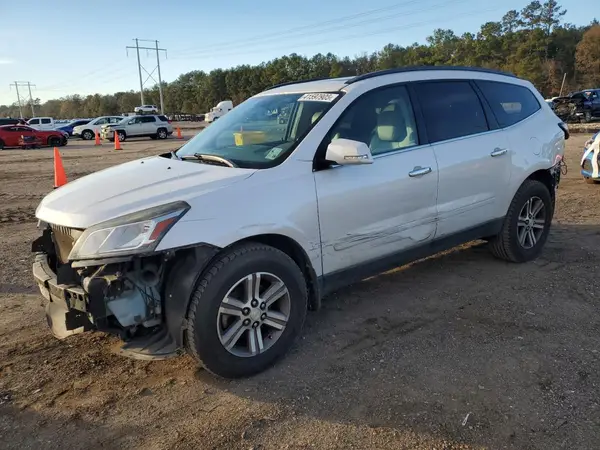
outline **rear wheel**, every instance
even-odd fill
[[[0,150],[3,150],[5,145],[4,140],[3,142],[0,138]]]
[[[61,146],[61,140],[59,137],[53,136],[49,138],[48,139],[48,145],[51,147],[56,147]]]
[[[168,135],[167,132],[167,130],[163,128],[161,128],[157,130],[157,132],[156,137],[159,139],[166,139]]]
[[[489,241],[491,251],[496,257],[513,262],[525,262],[535,259],[541,252],[548,236],[554,211],[554,205],[549,191],[546,185],[536,180],[526,180],[519,189],[513,198],[500,233]]]
[[[90,130],[84,130],[81,134],[82,139],[85,140],[90,140],[94,138],[95,136],[95,134]]]
[[[228,250],[202,274],[193,293],[188,314],[187,342],[189,352],[209,371],[222,377],[233,378],[247,376],[263,371],[270,366],[289,349],[301,331],[307,310],[307,294],[306,283],[300,269],[288,255],[270,246],[250,243]]]
[[[586,111],[584,114],[582,121],[585,123],[588,123],[592,121],[592,115],[590,111]]]

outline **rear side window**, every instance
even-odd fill
[[[414,84],[419,98],[429,139],[432,143],[476,134],[488,131],[489,129],[482,105],[478,96],[468,81],[446,81],[442,82],[429,82]]]
[[[162,115],[158,116],[159,119],[164,122],[168,122],[168,120],[166,116]]]
[[[504,128],[519,122],[532,115],[540,109],[540,105],[534,94],[526,87],[511,84],[498,82],[477,80],[476,83],[489,103],[500,127]]]
[[[41,119],[41,123],[44,124],[50,124],[51,122],[51,120],[49,119]]]

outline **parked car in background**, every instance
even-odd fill
[[[20,119],[10,118],[0,118],[0,126],[9,125],[14,125],[21,124],[21,123]]]
[[[90,122],[90,119],[78,119],[80,120],[76,120],[72,121],[65,125],[60,126],[59,125],[57,129],[65,132],[69,134],[69,136],[73,136],[74,129],[77,125],[78,126],[84,125]]]
[[[554,109],[558,117],[565,121],[577,121],[587,123],[591,122],[596,118],[600,118],[600,89],[587,89],[569,94],[568,96],[555,98],[553,99]]]
[[[6,125],[4,126],[0,126],[0,149],[8,147],[19,147],[21,137],[39,139],[40,145],[47,145],[53,147],[63,146],[67,144],[68,140],[68,133],[58,130],[37,130],[31,127],[23,125]]]
[[[534,260],[541,254],[551,228],[568,130],[530,82],[505,73],[482,69],[435,67],[395,69],[353,77],[310,81],[273,87],[247,100],[176,151],[129,162],[83,177],[46,195],[35,212],[43,230],[31,248],[37,252],[32,272],[46,303],[47,322],[58,338],[89,330],[106,330],[129,339],[121,352],[137,358],[166,358],[184,348],[209,371],[224,377],[248,376],[264,370],[289,350],[302,331],[307,309],[318,309],[322,297],[340,287],[473,240],[484,239],[495,257],[516,263]],[[272,111],[290,107],[288,123],[281,127]],[[123,131],[138,124],[125,122]]]
[[[94,139],[96,132],[100,133],[102,125],[116,124],[123,120],[123,116],[102,116],[94,119],[83,125],[78,125],[73,128],[73,136],[80,137],[85,140],[89,140]]]
[[[124,141],[128,138],[133,137],[149,137],[153,139],[166,139],[169,135],[173,134],[173,130],[170,119],[163,115],[140,115],[125,118],[117,124],[111,125],[103,125],[101,129],[101,137],[110,141],[114,140],[115,131],[117,133],[120,141]]]
[[[35,117],[27,120],[27,125],[38,130],[54,130],[58,127],[52,117]]]
[[[223,116],[233,109],[233,102],[230,100],[220,101],[215,107],[211,108],[211,111],[205,114],[205,121],[209,123],[214,121]]]
[[[142,105],[134,108],[134,112],[137,114],[150,113],[158,113],[158,109],[156,105]]]
[[[581,162],[581,173],[586,183],[593,184],[600,183],[600,132],[598,132],[584,144],[584,153]]]

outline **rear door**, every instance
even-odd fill
[[[25,136],[29,136],[34,135],[29,128],[18,126],[14,126],[6,128],[6,132],[3,137],[4,142],[6,147],[15,147],[19,145],[19,141],[22,135]]]
[[[41,118],[40,121],[40,130],[51,130],[55,127],[54,126],[52,119],[48,118]]]
[[[145,135],[152,135],[156,134],[157,127],[156,122],[156,118],[153,116],[143,116],[142,118],[141,116],[142,128],[142,134]]]
[[[488,106],[486,115],[485,107],[470,80],[446,80],[415,83],[414,88],[422,109],[428,138],[433,147],[439,170],[439,184],[437,200],[438,222],[436,237],[443,237],[471,229],[504,216],[502,194],[510,181],[511,171],[511,151],[503,131],[499,128]]]

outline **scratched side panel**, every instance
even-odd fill
[[[404,250],[432,239],[436,230],[437,167],[433,151],[429,145],[415,149],[376,157],[373,165],[343,166],[315,173],[323,253],[323,274],[330,273]],[[417,166],[432,167],[432,172],[421,177],[410,178],[407,173]]]

